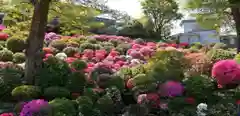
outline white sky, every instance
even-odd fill
[[[126,12],[131,16],[135,18],[140,18],[142,15],[141,6],[139,0],[108,0],[108,3],[107,4],[110,8],[115,9],[122,11],[125,11]],[[179,26],[180,22],[181,21],[174,22],[175,26],[174,24],[174,29],[172,30],[172,34],[174,34],[179,33],[183,31],[181,27]],[[181,0],[182,3],[183,0]]]

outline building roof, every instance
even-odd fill
[[[182,20],[180,24],[181,27],[183,24],[184,23],[193,23],[197,21],[194,19],[185,19],[187,20]]]

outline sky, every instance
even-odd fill
[[[126,12],[131,16],[135,18],[140,18],[142,15],[141,6],[139,0],[108,0],[107,4],[110,8],[115,9],[122,11],[125,11]],[[172,30],[172,34],[174,34],[178,33],[183,32],[183,30],[179,25],[181,21],[176,21],[175,23],[174,21],[174,26]],[[184,2],[180,3],[183,4],[183,3]],[[180,0],[183,1],[185,0]]]

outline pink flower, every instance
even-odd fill
[[[116,51],[112,50],[109,54],[109,56],[115,57],[119,55],[120,53]]]
[[[14,114],[12,113],[2,113],[4,114],[0,114],[0,116],[14,116]]]
[[[140,94],[139,96],[138,94],[137,102],[138,104],[142,104],[147,98],[147,94]]]
[[[156,43],[152,42],[147,42],[147,46],[155,47],[156,45]]]
[[[212,77],[217,79],[218,84],[222,86],[222,85],[233,84],[239,84],[240,82],[240,65],[234,60],[221,60],[214,64],[214,65],[212,69]]]
[[[7,28],[3,25],[1,23],[0,26],[0,31],[4,30],[5,29]]]
[[[53,56],[53,54],[45,54],[45,58],[48,58]]]
[[[132,47],[132,49],[140,49],[142,46],[138,44],[133,44]]]
[[[116,64],[117,64],[121,66],[122,66],[126,63],[125,62],[120,60],[121,61],[117,61]]]
[[[76,60],[78,59],[73,57],[69,57],[64,60],[68,63],[71,63],[75,61]]]

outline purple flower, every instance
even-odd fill
[[[20,116],[33,116],[33,114],[47,114],[49,109],[50,109],[50,107],[47,101],[46,101],[39,99],[37,100],[33,100],[24,105],[21,111]]]
[[[184,87],[183,86],[180,82],[172,81],[168,81],[166,82],[160,86],[160,91],[162,92],[160,92],[162,96],[166,96],[171,97],[182,95],[183,91],[184,91]]]

